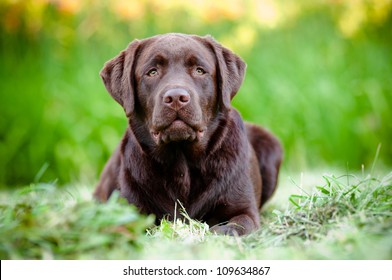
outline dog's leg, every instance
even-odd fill
[[[100,201],[104,202],[108,200],[113,191],[118,188],[118,182],[120,162],[121,161],[120,156],[120,150],[119,146],[112,155],[109,160],[106,164],[103,170],[101,175],[100,180],[97,185],[94,193],[94,197]]]
[[[248,123],[246,124],[248,135],[249,140],[255,151],[259,164],[260,171],[262,179],[262,188],[261,207],[271,197],[275,190],[277,185],[278,175],[282,159],[282,148],[280,143],[277,138],[263,128]]]

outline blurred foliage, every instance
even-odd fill
[[[144,38],[158,33],[175,32],[210,34],[244,58],[248,65],[247,74],[244,84],[233,103],[241,112],[245,119],[264,125],[277,134],[284,144],[286,169],[294,170],[325,165],[356,169],[361,165],[369,166],[373,161],[378,145],[382,144],[379,160],[388,167],[392,164],[392,42],[392,0],[335,0],[301,1],[287,0],[209,1],[205,0],[183,1],[175,0],[109,1],[87,0],[1,0],[0,5],[0,170],[0,185],[12,186],[31,182],[59,180],[61,184],[76,180],[90,182],[95,181],[103,165],[121,138],[126,122],[123,112],[106,92],[98,74],[105,61],[113,57],[135,38]]]

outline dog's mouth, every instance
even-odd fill
[[[203,138],[206,129],[201,127],[197,125],[190,125],[184,121],[178,118],[175,119],[175,120],[165,127],[157,129],[152,129],[151,134],[153,139],[156,144],[166,144],[172,142],[179,142],[186,141],[188,142],[199,141]]]

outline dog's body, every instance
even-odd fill
[[[245,65],[239,57],[210,38],[179,34],[167,34],[132,42],[127,49],[106,64],[101,74],[106,87],[115,100],[123,106],[129,121],[129,125],[121,143],[106,165],[94,195],[101,200],[106,200],[116,188],[132,204],[136,205],[141,212],[155,214],[157,218],[179,216],[175,211],[176,202],[180,200],[190,217],[207,221],[215,232],[225,234],[245,234],[259,228],[259,219],[258,210],[272,194],[276,187],[278,173],[282,156],[281,147],[277,139],[262,128],[249,124],[244,124],[238,112],[230,106],[230,102],[238,90],[244,77]]]

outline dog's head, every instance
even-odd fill
[[[162,145],[172,142],[186,141],[191,142],[201,140],[211,133],[210,124],[218,115],[227,113],[231,107],[230,102],[237,92],[243,80],[245,69],[245,63],[236,55],[222,46],[209,36],[203,37],[180,34],[165,34],[142,40],[135,40],[123,51],[117,56],[106,63],[100,74],[109,93],[124,109],[129,120],[138,120],[138,126],[148,131],[152,141],[157,145]]]

